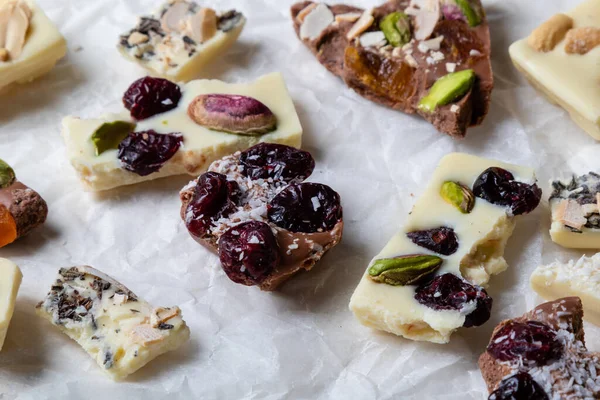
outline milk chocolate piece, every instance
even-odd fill
[[[543,324],[555,335],[559,345],[558,350],[561,356],[555,359],[547,360],[543,363],[532,363],[526,359],[518,359],[503,361],[496,359],[489,349],[481,355],[478,363],[490,393],[497,389],[503,380],[519,372],[527,372],[544,391],[549,398],[587,399],[600,397],[600,377],[596,375],[596,371],[600,366],[600,354],[587,351],[585,346],[583,326],[583,310],[581,300],[577,297],[568,297],[542,304],[520,317],[502,322],[495,328],[490,345],[515,339],[511,337],[496,337],[498,332],[509,323],[526,323],[532,321]],[[544,346],[543,342],[538,342],[538,346]],[[541,340],[538,336],[534,340]]]
[[[490,36],[486,18],[482,11],[480,24],[474,27],[469,26],[466,18],[449,20],[441,14],[432,34],[425,40],[413,40],[401,48],[390,45],[364,47],[359,38],[348,40],[348,34],[357,22],[341,19],[332,23],[314,39],[307,38],[302,41],[329,71],[343,79],[348,86],[367,99],[409,114],[417,113],[432,124],[440,131],[455,137],[464,137],[468,127],[481,124],[488,112],[493,84],[493,77],[490,60]],[[473,86],[466,94],[452,103],[438,108],[432,113],[418,109],[418,104],[437,80],[450,72],[466,70],[473,69],[476,76]],[[380,22],[392,12],[405,12],[410,4],[410,0],[391,0],[372,10],[373,23],[367,28],[366,33],[378,31]],[[298,16],[314,3],[307,1],[294,4],[290,10],[298,37],[304,20]],[[362,9],[345,5],[333,5],[328,8],[335,16],[350,13],[364,13]],[[476,9],[482,9],[479,0],[473,0]]]

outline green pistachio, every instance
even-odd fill
[[[115,121],[113,122],[108,122],[101,125],[93,134],[91,138],[95,148],[97,157],[107,150],[117,149],[122,140],[126,138],[130,132],[134,131],[136,124],[124,121]]]
[[[472,191],[466,186],[457,182],[447,181],[441,186],[440,195],[445,201],[454,206],[463,214],[467,214],[471,212],[475,203],[475,197]]]
[[[371,279],[379,283],[383,283],[395,286],[399,286],[414,285],[418,284],[438,270],[443,262],[442,258],[431,255],[420,255],[408,255],[385,259],[376,260],[368,270],[369,275]]]
[[[456,0],[456,4],[464,15],[470,27],[475,27],[481,24],[482,20],[477,11],[473,6],[469,0]]]
[[[475,74],[472,69],[468,69],[453,73],[450,73],[438,79],[431,88],[428,94],[420,100],[418,107],[421,111],[430,112],[434,112],[437,107],[446,105],[457,100],[466,94],[472,87],[475,81]]]
[[[14,171],[8,164],[1,159],[0,160],[0,189],[5,188],[13,184],[16,178]]]
[[[384,17],[381,21],[379,25],[389,43],[395,47],[403,46],[411,40],[410,20],[407,15],[401,12],[393,12]]]

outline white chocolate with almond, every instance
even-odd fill
[[[136,371],[161,354],[177,349],[189,339],[190,331],[181,316],[179,307],[155,307],[140,298],[120,283],[99,271],[87,266],[61,269],[46,298],[36,306],[36,311],[39,316],[49,321],[81,346],[112,379],[121,380]]]
[[[235,43],[242,31],[246,21],[245,17],[237,11],[219,12],[207,7],[200,7],[197,3],[180,0],[170,0],[152,15],[141,17],[136,27],[121,36],[118,48],[123,56],[145,68],[153,75],[180,82],[186,82],[198,77],[204,66],[226,51]]]
[[[112,114],[93,119],[82,119],[70,116],[63,119],[62,134],[66,144],[68,157],[86,188],[93,191],[99,191],[173,175],[187,174],[196,176],[205,171],[212,162],[261,142],[270,142],[284,144],[295,147],[301,147],[302,127],[281,73],[273,73],[246,84],[231,84],[216,80],[196,80],[181,85],[182,97],[177,107],[171,110],[137,122],[136,131],[154,130],[159,133],[180,133],[183,138],[183,144],[176,154],[157,171],[145,177],[123,169],[117,156],[118,150],[108,150],[97,157],[91,136],[105,122],[121,121],[134,122],[126,110],[119,114]],[[199,125],[192,120],[188,114],[188,107],[198,95],[215,93],[242,95],[252,97],[260,101],[270,109],[277,119],[276,129],[271,132],[257,136],[247,136],[215,131]]]
[[[52,69],[58,60],[62,58],[67,53],[66,41],[54,25],[33,0],[0,0],[0,89],[12,83],[25,83],[44,75]]]
[[[373,260],[371,266],[376,260],[414,254],[439,255],[414,243],[406,236],[409,232],[433,229],[443,226],[454,229],[459,244],[455,253],[443,257],[441,268],[436,274],[451,273],[477,285],[486,285],[491,277],[504,271],[508,266],[503,256],[505,246],[515,227],[514,217],[508,214],[507,208],[476,198],[472,211],[465,215],[442,198],[440,191],[444,182],[453,181],[471,187],[481,173],[490,167],[500,167],[512,173],[517,181],[533,184],[536,178],[532,169],[481,158],[466,154],[454,153],[446,156],[441,160],[427,188],[415,204],[401,231],[396,234]],[[447,343],[452,333],[464,324],[468,310],[436,310],[419,303],[415,298],[416,286],[394,286],[375,282],[370,278],[368,268],[351,298],[350,308],[361,323],[372,328],[389,332],[412,340]]]
[[[517,41],[509,49],[510,55],[517,69],[523,73],[533,86],[547,96],[550,100],[568,111],[575,122],[596,140],[600,140],[600,92],[597,87],[600,80],[600,70],[598,66],[600,62],[600,3],[596,0],[587,0],[571,11],[564,14],[558,14],[542,24],[528,38]]]

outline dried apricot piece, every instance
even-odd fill
[[[17,239],[17,228],[16,223],[9,211],[4,205],[0,205],[0,247],[4,247],[4,246],[13,242]]]

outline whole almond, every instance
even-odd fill
[[[582,55],[586,54],[600,44],[600,29],[593,27],[582,27],[573,29],[567,32],[566,37],[565,51],[569,54],[578,54]]]
[[[572,18],[564,14],[556,14],[533,31],[528,40],[528,44],[537,51],[542,52],[547,52],[552,51],[559,42],[563,40],[568,31],[573,28],[574,22]]]

